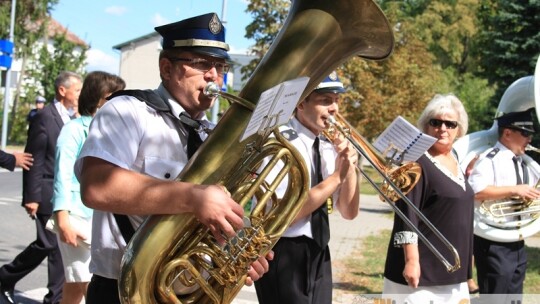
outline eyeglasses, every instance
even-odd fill
[[[532,132],[520,129],[512,128],[507,128],[511,130],[512,130],[521,134],[522,136],[527,138],[533,135],[533,133]]]
[[[189,66],[195,69],[205,73],[214,67],[215,67],[218,74],[227,74],[230,69],[230,65],[222,62],[209,61],[205,59],[199,58],[192,59],[188,58],[177,58],[173,57],[168,59],[173,62],[181,61],[185,62],[189,62]]]
[[[453,121],[436,119],[430,119],[429,121],[429,125],[430,125],[433,127],[440,128],[443,124],[449,129],[454,129],[458,126],[458,122],[457,121]]]

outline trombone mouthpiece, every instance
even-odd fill
[[[205,87],[203,91],[203,92],[206,96],[210,96],[214,97],[218,96],[220,91],[220,87],[216,83],[212,82],[209,82]]]

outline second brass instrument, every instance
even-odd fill
[[[323,133],[331,141],[334,137],[336,132],[342,134],[354,147],[372,166],[383,179],[383,184],[381,188],[358,164],[357,168],[373,187],[379,192],[381,199],[389,203],[396,213],[418,236],[423,241],[427,247],[444,265],[449,273],[456,271],[461,267],[459,254],[453,245],[437,229],[408,198],[406,194],[412,190],[417,183],[421,175],[421,168],[417,163],[411,162],[405,164],[394,168],[380,155],[370,143],[366,140],[338,113],[328,118],[329,128]],[[407,205],[439,240],[447,247],[454,259],[454,264],[450,263],[430,241],[426,237],[403,213],[394,203],[397,199],[402,199]]]
[[[475,203],[474,226],[474,234],[483,238],[499,242],[514,242],[536,234],[540,231],[540,200],[530,201],[512,197],[501,200],[489,200]],[[535,108],[537,120],[540,116],[540,56],[537,60],[534,75],[522,77],[511,84],[506,90],[500,100],[496,113],[495,118],[511,112],[523,111],[531,108]],[[462,167],[472,166],[475,158],[483,157],[483,153],[495,145],[498,140],[498,125],[496,119],[490,129],[474,132],[459,139],[454,145],[454,149],[458,154]],[[538,175],[540,174],[540,165],[532,160],[530,156],[525,154],[520,157],[527,163],[530,170]],[[538,148],[528,145],[525,150],[528,151],[539,152]]]

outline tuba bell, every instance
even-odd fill
[[[123,256],[119,281],[119,295],[122,303],[230,303],[243,286],[249,265],[260,256],[268,253],[299,211],[309,188],[307,170],[300,156],[276,131],[272,137],[267,134],[256,134],[240,141],[259,96],[266,90],[285,81],[306,76],[310,78],[303,96],[310,92],[334,69],[351,56],[356,55],[366,59],[383,59],[390,55],[393,49],[394,41],[392,30],[386,18],[378,6],[371,0],[294,0],[284,25],[268,52],[263,58],[241,92],[221,119],[214,130],[190,160],[177,179],[198,184],[219,184],[224,186],[245,210],[251,198],[255,197],[260,203],[251,213],[246,212],[245,227],[223,247],[217,245],[207,228],[189,214],[150,216],[139,228],[129,243]],[[255,174],[264,160],[270,158],[270,163],[285,162],[285,167],[278,177],[289,176],[288,190],[282,199],[275,198],[274,191],[281,179],[270,182],[264,178],[273,167],[265,167],[259,174]],[[262,207],[271,205],[270,211]]]
[[[540,231],[540,201],[530,201],[512,197],[502,200],[488,200],[481,202],[475,202],[474,227],[474,234],[489,240],[503,242],[511,242],[521,240]],[[537,120],[540,116],[540,56],[536,65],[534,76],[528,76],[520,78],[510,85],[504,93],[497,109],[495,117],[496,118],[506,113],[522,111],[535,107]],[[474,166],[474,162],[480,157],[484,156],[484,152],[495,145],[498,139],[498,128],[496,119],[491,128],[469,134],[461,138],[454,144],[454,148],[458,155],[462,169],[466,172]],[[523,160],[533,172],[540,175],[540,166],[529,156],[525,154],[521,156]],[[537,152],[540,150],[530,145],[525,150]]]

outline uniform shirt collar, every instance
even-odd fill
[[[171,108],[171,111],[174,116],[178,118],[180,114],[180,113],[185,112],[189,116],[182,106],[173,98],[163,85],[164,84],[160,84],[160,85],[156,91],[162,98],[168,102]],[[197,118],[193,118],[203,122],[207,127],[209,122],[207,116],[203,113],[202,117]]]
[[[306,142],[310,143],[310,146],[312,146],[317,136],[312,131],[307,128],[295,117],[293,117],[290,122],[290,126],[295,130],[296,130],[300,137]]]
[[[508,155],[511,157],[509,158],[516,156],[520,159],[520,156],[515,155],[514,152],[513,152],[509,149],[503,144],[499,141],[497,141],[496,145],[493,147],[499,149],[499,153],[501,153],[501,155]]]

